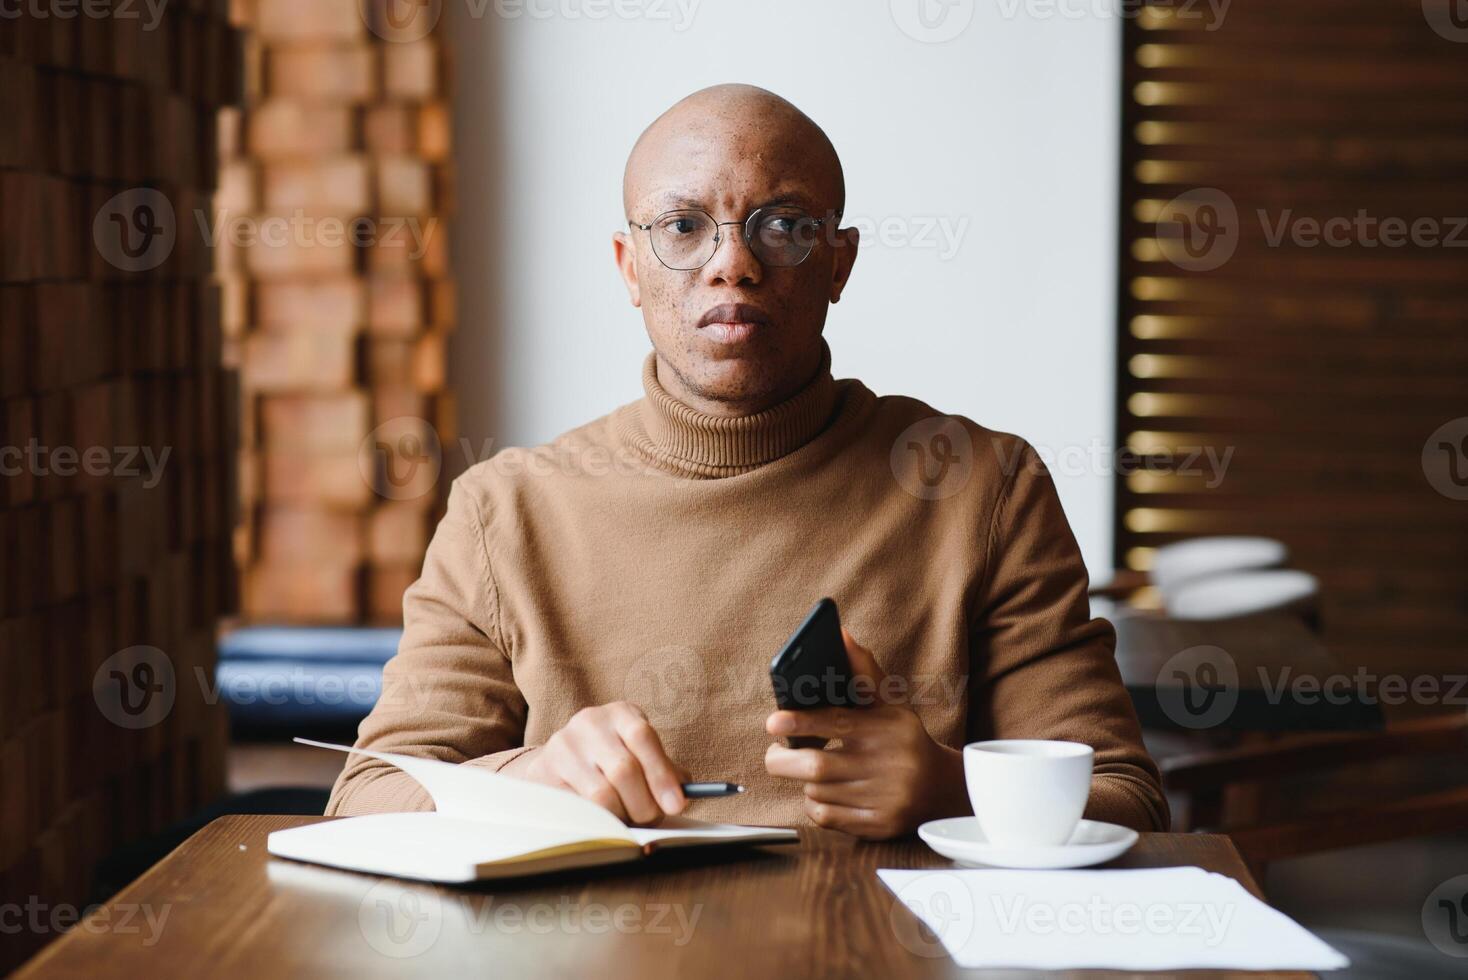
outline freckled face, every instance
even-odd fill
[[[821,359],[821,336],[829,304],[838,298],[856,248],[835,233],[832,211],[841,207],[840,167],[823,134],[798,113],[775,114],[743,104],[676,118],[677,107],[651,128],[629,161],[627,194],[628,218],[646,225],[668,210],[698,207],[721,223],[719,244],[711,260],[695,271],[669,270],[654,254],[648,232],[634,229],[618,252],[634,303],[641,306],[647,331],[663,366],[670,370],[687,401],[721,404],[739,411],[757,411],[790,396],[811,378]],[[795,208],[831,222],[814,231],[815,247],[801,265],[763,266],[744,240],[742,222],[758,207]]]

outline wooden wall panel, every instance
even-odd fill
[[[428,531],[440,513],[447,488],[427,474],[440,472],[441,446],[452,443],[452,410],[445,387],[446,340],[453,318],[446,248],[450,181],[444,53],[438,33],[404,35],[374,17],[382,5],[345,0],[235,0],[235,20],[246,36],[249,77],[244,108],[221,119],[222,190],[217,203],[222,224],[263,233],[219,250],[216,259],[225,288],[226,359],[240,367],[244,426],[240,468],[244,518],[236,539],[246,620],[278,623],[400,623],[402,590],[418,574]],[[396,515],[391,526],[403,535],[395,548],[367,547],[386,506]],[[263,234],[273,224],[291,230],[274,240]],[[364,230],[355,242],[342,228]]]
[[[1155,545],[1203,533],[1261,533],[1286,540],[1298,565],[1322,577],[1328,643],[1346,662],[1381,672],[1460,672],[1468,658],[1468,505],[1468,489],[1443,482],[1449,453],[1468,475],[1468,419],[1436,437],[1440,427],[1468,416],[1468,60],[1468,24],[1435,23],[1418,0],[1291,0],[1287,4],[1233,3],[1219,22],[1202,6],[1155,4],[1124,24],[1118,443],[1142,453],[1209,448],[1230,460],[1224,472],[1176,473],[1178,460],[1124,477],[1117,496],[1117,560],[1145,568]]]
[[[216,620],[233,606],[234,382],[221,363],[219,298],[206,248],[187,232],[215,186],[215,118],[221,106],[239,97],[240,53],[222,0],[193,0],[163,6],[156,21],[145,5],[89,3],[60,17],[61,5],[14,4],[0,23],[0,895],[12,910],[0,935],[0,973],[51,938],[90,897],[95,863],[116,848],[167,827],[222,793],[225,717],[199,680],[213,677]]]

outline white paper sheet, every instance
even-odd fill
[[[1152,869],[1041,871],[947,869],[925,870],[878,869],[877,875],[905,906],[928,927],[960,967],[968,968],[1171,970],[1181,969],[1330,970],[1349,966],[1348,959],[1280,912],[1257,899],[1233,878],[1194,867]],[[902,943],[920,955],[938,955],[930,940],[895,908],[891,923]]]

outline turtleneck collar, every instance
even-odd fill
[[[648,355],[643,370],[644,399],[634,404],[634,443],[655,466],[686,475],[709,477],[738,475],[783,457],[814,439],[831,420],[838,398],[838,387],[832,376],[829,347],[822,342],[822,359],[813,379],[791,398],[754,415],[725,418],[698,412],[674,398],[658,381],[656,353]]]

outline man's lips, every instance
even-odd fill
[[[748,340],[759,328],[769,324],[769,318],[758,306],[742,304],[721,304],[706,311],[698,322],[698,328],[707,330],[707,335],[716,341],[727,343]]]

